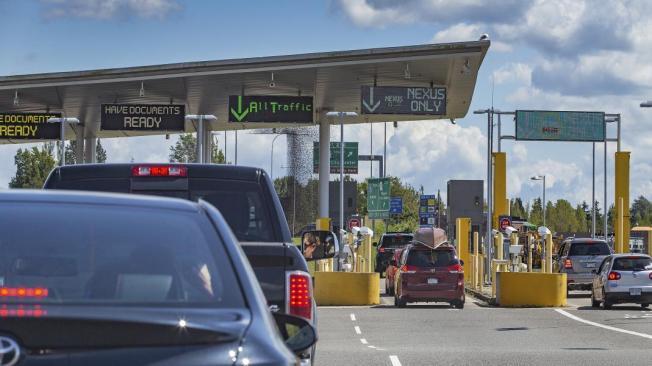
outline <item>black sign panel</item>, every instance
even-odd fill
[[[313,97],[309,96],[229,96],[229,122],[272,122],[295,123],[313,123]]]
[[[500,215],[498,220],[500,231],[505,231],[507,227],[512,226],[512,220],[511,216]]]
[[[363,86],[361,94],[361,110],[363,114],[394,114],[417,115],[446,115],[446,87],[440,87],[429,88],[425,87],[385,87]]]
[[[61,113],[0,113],[0,139],[28,139],[39,140],[60,139],[60,133],[61,123],[48,123],[47,120],[51,118],[61,118]]]
[[[101,130],[108,130],[154,131],[183,131],[185,119],[185,106],[181,105],[163,104],[159,105],[155,104],[102,104],[101,109]]]

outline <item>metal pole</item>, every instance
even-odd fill
[[[276,140],[282,134],[279,134],[275,136],[272,141],[270,161],[270,176],[273,183],[273,171],[274,165],[273,167],[274,149],[274,144]],[[237,165],[237,161],[236,159],[236,163]]]
[[[224,134],[225,135],[224,142],[224,156],[225,164],[228,163],[227,156],[227,132],[225,129]]]
[[[387,173],[387,124],[385,121],[384,126],[384,143],[383,162],[383,166],[384,164],[383,171],[383,177],[386,177]]]
[[[234,161],[234,165],[237,165],[238,163],[238,130],[235,130],[235,154],[234,152],[235,157]]]
[[[607,218],[608,214],[607,195],[607,172],[608,174],[607,167],[607,140],[605,137],[604,146],[604,190],[603,213],[603,221],[604,237],[606,241],[608,237],[608,222]]]
[[[370,123],[370,154],[371,158],[370,163],[370,178],[373,178],[373,125],[374,124]]]
[[[487,112],[488,131],[487,129],[487,141],[488,145],[487,148],[487,200],[486,231],[485,248],[484,253],[487,259],[490,257],[488,247],[490,246],[492,235],[492,171],[492,163],[493,123],[493,108]]]
[[[498,117],[498,127],[497,146],[497,151],[500,152],[501,152],[501,114],[499,112]]]
[[[60,141],[60,166],[65,166],[65,119],[61,118],[60,134],[61,132]]]
[[[542,206],[543,210],[543,226],[546,227],[546,184],[546,177],[547,176],[543,175],[543,201]]]
[[[592,209],[592,216],[591,237],[595,239],[596,231],[596,218],[595,195],[595,142],[593,142],[592,159],[592,201],[591,205]]]
[[[323,118],[320,122],[319,145],[319,218],[329,218],[329,185],[330,163],[330,148],[329,144],[330,138],[330,126],[327,118]]]
[[[204,158],[203,149],[204,136],[203,133],[203,115],[199,115],[197,119],[197,124],[196,153],[196,162],[199,163],[203,163],[203,156]]]
[[[617,116],[617,151],[620,152],[621,152],[621,117],[619,113]]]
[[[339,237],[343,239],[343,235],[341,233],[344,228],[344,183],[343,179],[344,173],[344,140],[343,135],[344,131],[343,127],[344,121],[344,117],[342,113],[340,116],[340,179],[340,190],[339,198],[340,218],[339,223],[340,229],[340,233]],[[343,250],[342,246],[340,246],[340,250]]]
[[[293,176],[293,207],[292,226],[292,235],[294,235],[296,233],[295,229],[296,213],[296,176]]]

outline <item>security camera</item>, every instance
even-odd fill
[[[480,41],[489,39],[489,35],[486,33],[484,33],[484,35],[483,33],[479,39]]]
[[[511,226],[507,226],[504,230],[507,235],[510,236],[514,233],[519,231],[517,229]]]
[[[277,87],[276,86],[276,85],[274,81],[270,82],[268,85],[268,87],[273,88]]]

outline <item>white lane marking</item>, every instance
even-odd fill
[[[368,343],[366,339],[362,338],[360,340],[362,344],[367,345]]]
[[[354,327],[356,334],[361,334],[361,331],[359,326],[356,326]]]
[[[385,349],[381,348],[376,348],[377,351],[385,351]]]
[[[376,347],[372,345],[369,345],[368,348],[370,348],[375,349]]]
[[[351,313],[350,316],[350,317],[352,321],[356,321],[356,317],[355,314]]]
[[[397,356],[395,355],[391,355],[389,356],[392,366],[402,366]]]
[[[554,309],[559,313],[571,319],[590,325],[617,332],[641,337],[649,339],[652,339],[652,335],[628,330],[614,327],[590,321],[580,318],[565,311],[560,309]]]

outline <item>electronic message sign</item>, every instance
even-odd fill
[[[47,123],[48,119],[53,118],[61,118],[61,113],[38,113],[9,112],[5,113],[0,113],[0,139],[24,139],[41,140],[60,139],[61,135],[61,123]]]
[[[108,130],[137,131],[184,131],[185,119],[185,105],[161,104],[102,104],[101,109],[101,130]]]
[[[546,111],[516,110],[516,140],[553,141],[575,141],[600,142],[605,140],[606,136],[606,127],[604,119],[604,112],[585,112],[563,111]]]
[[[386,87],[362,86],[361,99],[361,110],[363,114],[394,114],[417,115],[446,115],[446,87]]]
[[[229,122],[250,122],[305,123],[314,123],[313,108],[313,97],[309,96],[241,96],[233,95],[229,97]]]

